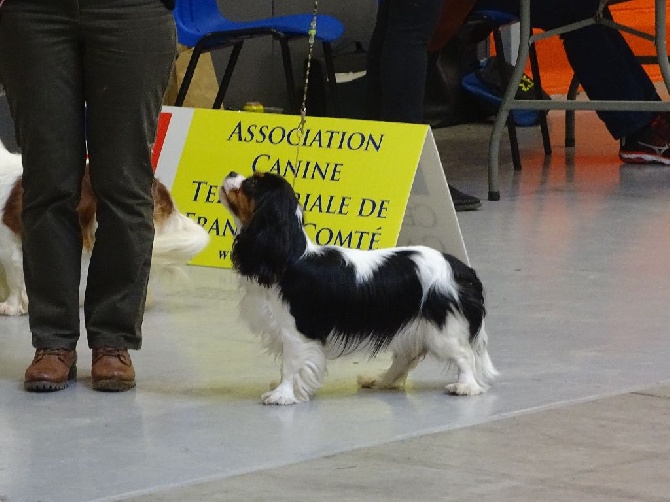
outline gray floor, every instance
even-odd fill
[[[512,173],[507,147],[502,147],[501,200],[459,217],[469,255],[487,288],[490,352],[502,376],[486,395],[467,398],[447,396],[441,391],[447,376],[437,362],[425,361],[412,373],[405,392],[370,392],[356,389],[355,375],[381,369],[389,360],[348,359],[331,362],[326,384],[312,403],[284,408],[260,406],[258,397],[277,376],[278,367],[237,319],[235,280],[229,271],[190,267],[191,285],[156,288],[146,315],[144,349],[133,354],[138,376],[138,389],[123,394],[101,394],[90,390],[90,352],[80,344],[80,380],[71,388],[49,396],[22,392],[21,376],[32,355],[26,318],[0,318],[0,502],[106,500],[181,501],[425,500],[568,501],[670,500],[670,363],[670,308],[670,168],[624,166],[617,160],[617,146],[592,112],[578,114],[577,148],[566,152],[561,146],[561,113],[552,113],[554,156],[545,160],[535,128],[521,131],[524,170]],[[490,126],[470,125],[434,131],[449,180],[460,189],[486,197],[486,146]]]

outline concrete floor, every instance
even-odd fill
[[[670,363],[670,308],[670,168],[620,165],[616,145],[592,112],[578,113],[576,150],[561,148],[561,113],[551,113],[554,154],[545,160],[536,128],[521,131],[523,171],[511,171],[508,147],[502,145],[501,202],[485,202],[479,211],[458,214],[469,256],[487,288],[490,353],[502,376],[486,395],[467,398],[447,396],[442,390],[447,377],[438,362],[424,361],[411,375],[405,392],[373,392],[356,389],[356,374],[382,369],[389,360],[344,359],[331,362],[325,386],[311,403],[283,408],[261,406],[258,397],[278,375],[277,362],[263,353],[257,339],[237,320],[235,279],[229,271],[190,267],[191,285],[155,290],[145,321],[144,349],[132,354],[138,374],[138,389],[123,394],[101,394],[90,390],[90,357],[83,341],[80,345],[80,380],[59,394],[28,394],[21,390],[21,377],[32,356],[26,318],[0,318],[0,502],[155,501],[401,501],[484,500],[507,501],[670,501]],[[434,131],[449,181],[463,191],[485,197],[488,125],[467,125]]]

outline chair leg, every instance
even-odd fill
[[[518,140],[516,130],[516,125],[512,113],[510,112],[507,119],[506,124],[508,131],[513,167],[514,171],[520,171],[522,166],[521,165],[520,153],[518,144]]]
[[[507,118],[506,123],[509,139],[512,158],[513,168],[516,171],[521,170],[521,164],[520,155],[516,130],[516,124],[511,110]],[[504,48],[501,33],[499,29],[494,29],[493,34],[494,44],[497,56],[501,61],[504,60]],[[509,77],[505,72],[505,67],[503,63],[498,64],[500,81],[506,88]]]
[[[188,64],[175,101],[175,106],[179,107],[183,106],[183,104],[195,72],[199,58],[203,51],[200,46],[196,45],[193,50],[193,52]]]
[[[212,108],[215,109],[219,109],[222,107],[224,98],[230,83],[234,69],[244,42],[240,41],[234,45],[223,76],[216,95]]]
[[[532,77],[534,84],[536,100],[542,99],[542,93],[541,80],[535,44],[534,43],[529,46],[529,52],[531,67]],[[540,125],[545,155],[551,155],[552,151],[547,121],[547,111],[539,111],[540,115]]]
[[[331,111],[330,116],[336,117],[340,116],[339,100],[337,90],[337,84],[335,74],[332,50],[331,44],[328,42],[323,42],[322,45],[323,49],[325,66],[331,107]]]
[[[293,114],[299,114],[300,112],[297,100],[296,90],[293,72],[290,50],[288,40],[284,37],[278,37],[280,44],[282,55],[283,63],[288,94],[289,112]]]
[[[565,147],[575,147],[575,110],[566,110],[565,115]],[[579,82],[575,74],[574,74],[568,89],[567,98],[569,100],[574,100],[576,99],[579,86]]]

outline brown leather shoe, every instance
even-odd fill
[[[62,390],[68,386],[68,381],[76,379],[77,371],[76,364],[77,358],[76,351],[63,348],[46,348],[36,350],[34,358],[32,362],[25,372],[24,383],[24,387],[26,391],[47,392]]]
[[[92,368],[91,372],[93,389],[100,391],[126,391],[136,386],[135,373],[130,356],[127,349],[115,348],[94,348],[92,351]]]

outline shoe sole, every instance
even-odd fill
[[[129,390],[136,386],[136,381],[126,381],[114,379],[107,379],[105,380],[92,381],[92,388],[97,391],[108,392],[121,392]]]
[[[24,390],[32,392],[52,392],[62,390],[68,387],[68,381],[60,383],[56,383],[47,381],[36,381],[34,382],[24,382]]]
[[[478,209],[481,208],[482,204],[481,202],[472,202],[474,203],[462,204],[458,204],[454,206],[455,211],[459,212],[462,211],[473,211]]]
[[[76,366],[72,366],[69,371],[67,379],[63,382],[39,381],[24,382],[24,390],[32,392],[55,392],[67,388],[70,380],[76,380],[77,372]]]
[[[655,164],[670,165],[670,158],[668,158],[651,154],[639,152],[633,152],[621,153],[620,151],[619,156],[623,162],[637,164]]]

